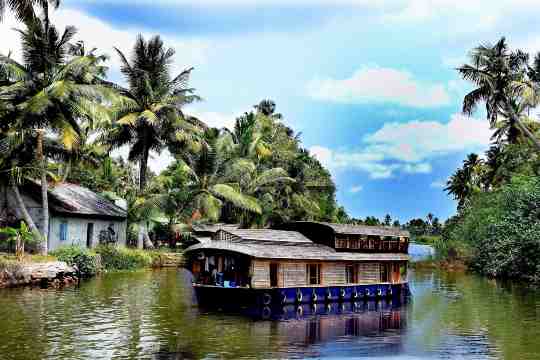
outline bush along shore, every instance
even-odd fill
[[[67,246],[58,249],[46,257],[38,256],[27,256],[22,260],[9,255],[0,256],[0,288],[24,286],[59,287],[76,283],[82,278],[89,278],[104,272],[121,271],[127,271],[147,268],[176,267],[183,265],[182,253],[170,252],[163,250],[144,250],[121,247],[101,245],[92,249],[88,249],[75,246]]]

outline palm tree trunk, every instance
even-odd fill
[[[42,236],[34,221],[31,217],[29,213],[23,200],[18,187],[16,184],[12,184],[11,187],[15,196],[15,198],[18,207],[21,211],[24,220],[30,229],[33,234],[37,239],[41,239]]]
[[[154,249],[154,246],[152,242],[149,237],[147,224],[144,221],[139,224],[138,238],[137,241],[137,248],[141,249],[143,248],[150,249]]]
[[[154,245],[151,240],[149,236],[148,229],[149,228],[145,227],[145,231],[143,235],[144,243],[144,247],[147,249],[153,249],[155,248]]]
[[[71,160],[69,160],[65,165],[64,169],[63,167],[62,182],[66,182],[67,179],[69,175],[71,168]]]
[[[140,225],[138,230],[137,239],[137,248],[139,249],[143,249],[144,245],[144,232],[142,228],[141,229],[142,225]]]
[[[146,184],[146,180],[147,168],[149,153],[149,148],[145,146],[140,162],[140,166],[139,187],[139,193],[140,191],[141,195],[145,188]]]
[[[519,118],[519,117],[511,106],[510,104],[506,103],[507,108],[511,117],[519,128],[533,143],[540,152],[540,141],[526,126]]]
[[[41,168],[41,184],[42,206],[43,213],[42,228],[42,241],[40,244],[40,253],[43,255],[47,255],[48,251],[48,240],[49,220],[48,187],[46,170],[46,161],[45,157],[43,153],[43,139],[44,133],[43,129],[38,131],[37,155],[40,162]]]

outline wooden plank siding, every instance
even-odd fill
[[[279,264],[278,273],[278,287],[287,287],[308,286],[307,277],[307,264],[321,264],[321,286],[337,286],[346,285],[346,266],[351,263],[339,262],[317,262],[295,261],[283,261],[259,259],[252,259],[251,266],[251,286],[254,288],[265,288],[270,287],[270,263]],[[381,268],[380,263],[372,262],[362,262],[354,264],[357,266],[357,276],[359,284],[372,284],[381,282]],[[399,283],[401,279],[399,272],[399,266],[389,266],[392,270],[390,279],[394,283]]]
[[[368,283],[366,284],[377,283],[381,281],[381,280],[379,263],[358,263],[358,279],[359,283]]]

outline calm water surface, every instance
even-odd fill
[[[264,320],[200,309],[194,305],[188,274],[183,271],[169,270],[106,275],[83,283],[80,287],[60,291],[21,289],[0,291],[0,359],[101,359],[270,358],[370,358],[393,359],[540,359],[540,292],[502,284],[475,276],[428,271],[410,273],[413,301],[401,306],[385,302],[342,306],[336,304],[329,309],[323,306],[314,309],[309,306],[299,311],[294,307],[270,314],[280,320]],[[314,311],[320,315],[310,315]]]

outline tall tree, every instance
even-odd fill
[[[221,210],[224,201],[230,203],[237,208],[259,214],[261,213],[261,208],[257,200],[253,197],[242,193],[238,185],[226,183],[222,174],[223,169],[220,165],[221,159],[216,149],[218,134],[217,129],[208,129],[205,133],[205,143],[201,150],[197,153],[186,153],[180,161],[184,163],[183,170],[188,176],[188,189],[191,193],[191,203],[194,211],[193,218],[202,217],[214,221],[218,220],[221,214]]]
[[[49,21],[46,6],[42,15],[25,20],[25,30],[18,30],[21,36],[23,55],[23,62],[19,63],[9,56],[0,55],[0,73],[4,74],[0,92],[0,101],[4,110],[1,115],[9,125],[8,130],[4,133],[3,140],[17,157],[23,155],[16,153],[15,149],[29,139],[35,139],[37,165],[40,169],[42,204],[44,214],[41,227],[41,252],[47,253],[48,209],[47,158],[43,148],[45,142],[49,141],[46,136],[55,136],[66,149],[72,149],[78,146],[80,127],[77,120],[92,111],[93,103],[99,99],[101,86],[97,84],[99,79],[102,59],[92,56],[68,56],[69,42],[76,32],[74,27],[67,27],[61,35]]]
[[[128,145],[130,149],[129,154],[129,161],[139,161],[139,191],[143,192],[146,184],[148,161],[151,151],[160,152],[166,147],[187,146],[192,146],[196,139],[196,135],[200,130],[197,122],[190,117],[183,114],[183,106],[199,99],[194,93],[194,89],[188,87],[190,74],[193,68],[189,68],[172,78],[169,73],[175,51],[171,48],[166,48],[163,42],[159,36],[154,36],[148,42],[139,34],[134,46],[130,61],[118,48],[116,50],[122,62],[121,71],[127,80],[128,89],[115,84],[109,84],[119,92],[121,96],[112,107],[113,117],[113,124],[110,130],[106,132],[103,141],[113,148],[117,148]]]
[[[471,153],[467,157],[463,162],[462,168],[457,170],[449,179],[444,190],[449,194],[453,195],[454,199],[458,201],[458,209],[463,208],[473,194],[481,190],[484,168],[484,162],[477,154]]]
[[[49,5],[50,6],[57,9],[60,4],[60,0],[0,0],[0,23],[3,19],[7,9],[11,10],[15,15],[18,20],[23,21],[31,20],[32,18],[36,17],[34,7],[37,7],[46,11],[44,12],[48,12]]]
[[[470,54],[471,64],[465,64],[457,69],[463,79],[470,81],[477,86],[463,98],[463,112],[469,115],[473,113],[479,103],[484,102],[486,107],[487,117],[491,126],[495,127],[500,116],[506,116],[511,126],[516,126],[540,151],[540,141],[528,128],[523,122],[516,110],[516,105],[523,101],[526,90],[530,89],[531,85],[527,78],[528,66],[528,55],[520,50],[510,52],[504,36],[494,45],[487,44],[476,47]]]

